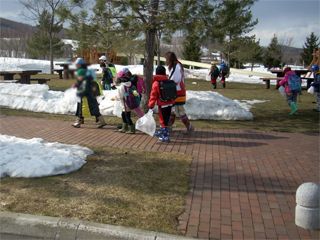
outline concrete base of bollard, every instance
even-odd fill
[[[309,208],[297,205],[295,211],[295,223],[296,225],[305,229],[309,229],[312,230],[320,229],[320,223],[319,219],[320,213],[320,208]]]

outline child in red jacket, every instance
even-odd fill
[[[149,100],[148,105],[149,109],[155,108],[154,107],[156,103],[158,106],[158,111],[160,126],[160,130],[156,131],[155,136],[157,136],[161,142],[169,142],[170,140],[168,126],[169,121],[171,113],[172,106],[174,105],[175,101],[176,100],[163,101],[161,100],[160,89],[160,82],[163,81],[168,81],[168,77],[166,75],[166,69],[162,66],[158,66],[156,69],[156,74],[153,78],[153,82]]]

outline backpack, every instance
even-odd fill
[[[172,101],[170,100],[175,100],[177,97],[176,83],[172,80],[167,80],[163,81],[159,81],[160,99],[163,102]]]
[[[211,72],[211,76],[210,74],[211,78],[217,78],[218,77],[220,72],[219,73],[219,68],[217,67],[212,71]]]
[[[92,78],[90,79],[96,80],[96,73],[95,69],[87,69],[87,74],[86,72],[87,77]]]
[[[131,83],[136,87],[138,92],[140,95],[146,92],[145,84],[143,78],[140,77],[136,75],[132,75],[132,77],[130,79]]]
[[[116,69],[114,64],[110,63],[109,63],[107,67],[108,67],[108,70],[109,68],[112,74],[112,77],[116,77],[117,73]]]
[[[229,72],[229,67],[227,65],[223,64],[222,66],[221,64],[221,72],[223,75],[227,75]]]
[[[111,68],[106,67],[108,68],[105,68],[103,73],[106,78],[103,78],[104,82],[108,84],[114,83],[113,82],[113,75],[111,70],[109,69]]]
[[[138,107],[139,107],[140,103],[140,96],[141,95],[137,94],[137,96],[134,95],[134,91],[136,91],[138,93],[137,90],[136,86],[132,84],[131,87],[128,87],[124,86],[125,90],[124,99],[126,104],[129,109],[134,109]]]
[[[101,86],[97,81],[93,80],[91,80],[91,87],[92,95],[95,97],[102,95]]]
[[[291,74],[293,75],[290,75],[288,80],[288,84],[290,91],[301,91],[301,81],[300,77],[296,74]]]

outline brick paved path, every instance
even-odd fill
[[[186,210],[179,218],[179,229],[187,235],[201,238],[220,239],[315,239],[319,238],[319,231],[307,231],[296,227],[294,223],[295,191],[301,183],[310,181],[319,182],[319,136],[310,134],[270,133],[240,130],[208,130],[196,131],[190,136],[183,135],[181,131],[175,131],[170,144],[157,143],[155,139],[143,134],[129,135],[120,134],[113,131],[115,127],[108,127],[104,129],[96,129],[89,125],[79,129],[75,129],[70,126],[71,122],[21,117],[9,117],[0,115],[0,133],[26,138],[39,137],[51,141],[92,146],[112,146],[153,151],[177,152],[193,155],[193,160],[191,166],[191,189],[186,198]]]

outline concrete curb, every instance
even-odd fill
[[[40,216],[25,214],[6,212],[0,212],[0,240],[13,239],[34,239],[75,240],[100,240],[104,239],[121,240],[189,240],[194,239],[185,237],[137,229],[111,225],[106,224],[102,224],[85,221],[54,217]]]

